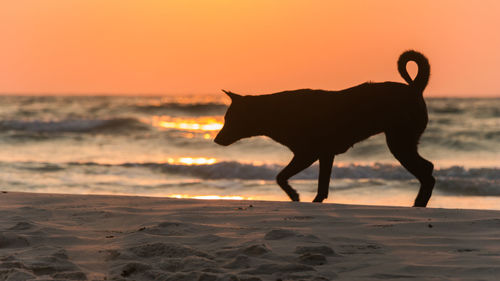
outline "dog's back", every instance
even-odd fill
[[[246,101],[248,108],[253,108],[254,120],[262,126],[263,134],[288,147],[293,151],[311,149],[331,150],[335,154],[342,153],[357,142],[361,141],[373,135],[403,126],[413,126],[416,131],[423,132],[427,123],[427,114],[425,104],[422,95],[417,94],[410,86],[400,83],[387,82],[383,83],[367,83],[351,88],[340,91],[329,91],[306,89],[282,92],[269,95],[254,96],[248,97]]]

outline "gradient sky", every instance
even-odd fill
[[[287,89],[304,88],[340,89],[367,81],[402,81],[396,69],[396,60],[401,52],[411,48],[423,52],[429,59],[432,67],[430,84],[426,92],[426,96],[500,96],[500,1],[402,1],[246,0],[188,0],[166,1],[139,0],[135,1],[89,0],[17,0],[0,2],[0,92],[10,94],[153,94],[216,93],[222,88],[246,94],[268,93]]]

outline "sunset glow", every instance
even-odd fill
[[[248,94],[258,94],[305,87],[329,89],[340,89],[367,81],[402,81],[396,70],[396,60],[403,50],[412,48],[423,52],[430,60],[432,68],[431,82],[425,93],[429,96],[500,96],[500,87],[497,76],[500,59],[500,36],[498,36],[500,1],[487,0],[481,1],[454,0],[413,2],[396,0],[374,1],[294,1],[265,0],[247,1],[216,0],[212,1],[117,1],[79,0],[71,1],[49,0],[39,1],[17,0],[0,3],[0,93],[43,94],[134,94],[214,94],[222,88]]]

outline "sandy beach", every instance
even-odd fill
[[[481,210],[433,209],[284,202],[203,200],[115,196],[44,194],[9,192],[0,194],[0,280],[225,280],[255,281],[260,280],[406,280],[496,280],[500,274],[500,211]]]

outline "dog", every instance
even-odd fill
[[[420,188],[413,207],[425,207],[431,197],[435,182],[433,175],[433,164],[419,155],[417,148],[420,138],[428,123],[428,116],[423,94],[430,78],[430,66],[427,58],[422,54],[411,49],[401,54],[397,63],[399,73],[407,83],[389,82],[375,83],[369,82],[339,91],[330,91],[310,89],[302,89],[255,96],[244,96],[223,90],[231,99],[231,103],[225,115],[224,125],[214,140],[219,145],[227,146],[241,139],[256,136],[266,136],[287,147],[294,153],[293,160],[276,176],[277,183],[293,201],[299,201],[299,194],[287,183],[290,178],[319,160],[319,169],[318,190],[313,202],[321,202],[328,197],[329,185],[334,157],[345,152],[356,143],[380,133],[384,133],[388,147],[397,160],[420,181]],[[418,66],[418,72],[413,81],[406,68],[408,61],[414,61]]]

